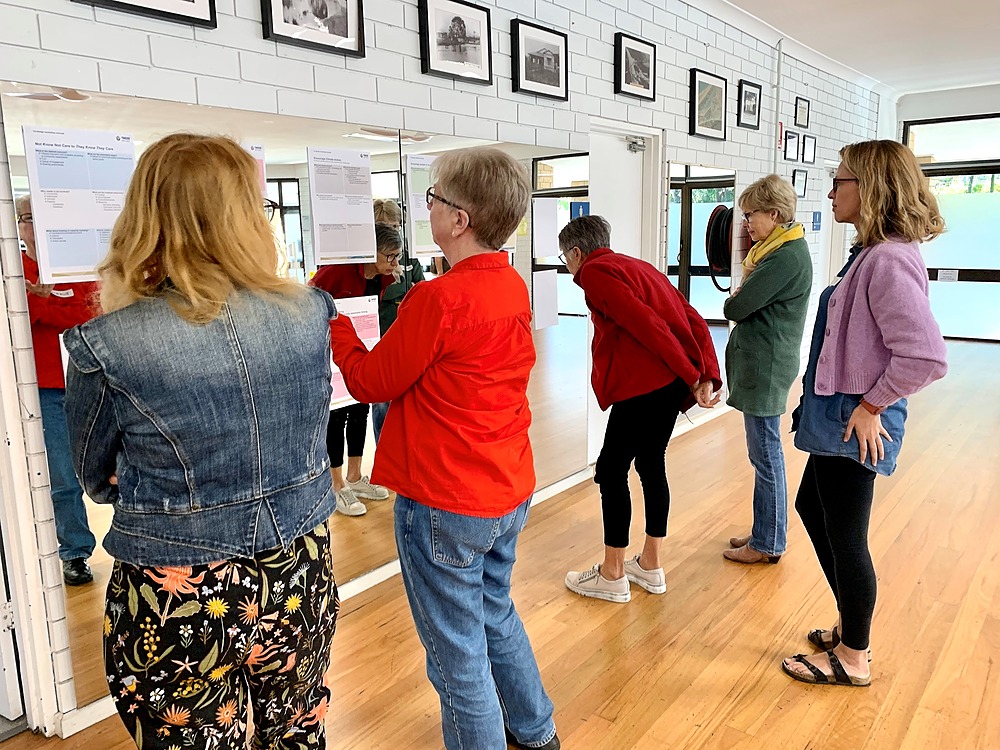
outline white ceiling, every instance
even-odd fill
[[[898,94],[989,84],[1000,82],[1000,0],[727,0],[731,4],[742,9],[804,45],[884,84]]]

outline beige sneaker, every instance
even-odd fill
[[[367,507],[359,500],[350,487],[346,486],[336,493],[336,508],[338,512],[348,516],[360,516],[367,513]]]
[[[580,595],[618,603],[626,603],[630,601],[630,589],[627,576],[616,580],[609,580],[600,575],[600,564],[584,572],[571,571],[567,574],[564,581],[567,588]]]
[[[625,561],[624,567],[627,580],[638,585],[647,591],[654,594],[662,594],[666,593],[665,576],[662,567],[652,570],[645,570],[639,564],[640,554]]]
[[[368,476],[364,475],[356,482],[347,481],[346,484],[357,498],[375,500],[385,500],[389,498],[389,491],[383,486],[372,484]]]

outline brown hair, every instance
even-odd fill
[[[840,154],[844,168],[857,178],[860,197],[860,220],[857,227],[859,243],[865,247],[884,241],[891,236],[900,236],[908,241],[930,241],[945,231],[945,222],[940,213],[935,196],[930,191],[928,182],[911,150],[900,143],[889,140],[873,140],[848,145],[841,149]]]
[[[256,293],[298,294],[302,286],[278,274],[284,261],[264,211],[257,164],[247,151],[230,138],[181,133],[170,135],[151,145],[140,157],[126,194],[124,206],[112,232],[109,253],[97,268],[103,282],[100,302],[106,311],[122,308],[141,298],[165,296],[176,313],[190,322],[205,323],[215,319],[234,290],[246,290]]]
[[[775,210],[778,214],[778,223],[783,224],[792,221],[795,217],[797,202],[797,196],[794,188],[791,183],[776,174],[770,174],[754,182],[741,193],[737,202],[741,210],[745,212],[756,211],[768,211]]]
[[[499,249],[514,231],[527,212],[531,189],[526,169],[509,155],[494,147],[477,147],[447,152],[434,161],[433,168],[435,183],[442,197],[459,206],[468,213],[473,234],[480,244],[494,250]]]

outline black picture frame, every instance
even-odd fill
[[[762,85],[742,78],[738,84],[737,126],[745,129],[759,130],[760,126],[762,102]]]
[[[728,81],[724,78],[693,67],[690,72],[689,113],[689,134],[696,136],[717,140],[726,140],[727,111],[728,101]]]
[[[420,40],[421,70],[424,74],[488,86],[493,84],[492,47],[492,33],[490,9],[464,0],[419,0],[418,9]],[[434,40],[430,37],[434,28]],[[469,66],[470,62],[479,62]],[[478,37],[473,36],[478,30]],[[469,29],[474,24],[476,28]]]
[[[810,100],[800,97],[795,97],[794,126],[805,129],[809,128],[811,105]]]
[[[297,9],[309,23],[300,24],[292,14],[296,9],[286,8],[281,0],[260,0],[263,32],[265,39],[303,48],[362,58],[366,56],[363,0],[334,0],[343,10],[343,16],[337,15],[319,19],[314,16],[307,2]]]
[[[803,133],[802,138],[802,143],[801,162],[804,164],[815,164],[816,160],[816,148],[817,142],[815,137]]]
[[[792,173],[792,183],[795,188],[797,197],[802,198],[806,197],[807,191],[807,187],[808,171],[804,169],[794,169]]]
[[[510,29],[511,37],[512,91],[568,102],[569,97],[568,38],[567,34],[518,19],[512,19]]]
[[[784,160],[792,162],[799,162],[799,149],[800,135],[797,131],[786,130],[784,137]]]
[[[172,7],[176,5],[175,11],[152,8],[141,0],[72,0],[73,2],[164,20],[212,29],[217,28],[216,0],[167,0],[167,4]],[[163,5],[162,0],[158,5]]]
[[[656,94],[657,44],[617,31],[614,38],[614,93],[655,102]]]

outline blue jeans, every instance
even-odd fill
[[[53,388],[40,388],[39,393],[52,500],[58,542],[60,559],[67,560],[90,557],[96,546],[96,540],[89,527],[83,496],[83,492],[72,465],[70,444],[64,407],[65,390]]]
[[[764,417],[744,414],[746,436],[749,459],[755,471],[753,502],[754,520],[749,544],[753,549],[768,555],[780,555],[785,552],[787,541],[787,489],[784,458],[780,432],[780,416],[768,416]]]
[[[526,522],[530,500],[500,518],[477,518],[434,509],[398,494],[395,504],[395,532],[403,580],[416,628],[426,652],[427,675],[440,696],[444,743],[447,750],[498,750],[505,747],[505,724],[520,743],[530,748],[544,745],[554,737],[553,705],[542,686],[540,674],[526,632],[510,598],[510,583],[517,539]]]
[[[378,444],[383,425],[386,417],[390,402],[379,402],[371,405],[372,422],[374,438],[376,445]]]

